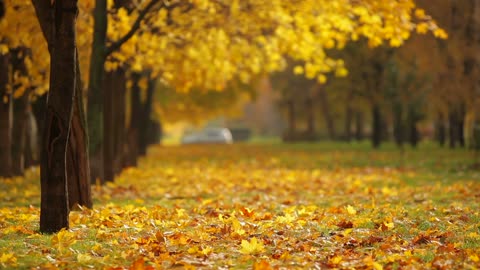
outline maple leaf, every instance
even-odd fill
[[[255,237],[253,237],[250,241],[244,240],[242,240],[241,245],[242,248],[241,248],[240,252],[244,254],[256,254],[261,253],[265,251],[265,248],[262,242],[260,241]]]

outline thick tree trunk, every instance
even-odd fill
[[[76,86],[76,33],[75,26],[78,9],[76,0],[58,0],[53,2],[53,21],[49,43],[51,63],[50,90],[48,94],[48,100],[46,113],[41,162],[41,199],[40,232],[56,232],[63,228],[69,228],[69,204],[68,200],[66,154],[73,108],[73,103]]]
[[[69,207],[72,209],[78,205],[90,208],[92,207],[91,185],[90,174],[88,150],[88,139],[83,99],[83,87],[81,82],[80,67],[78,59],[76,62],[76,72],[75,97],[73,107],[73,114],[71,122],[71,128],[67,151],[67,164],[68,186]]]
[[[381,110],[379,105],[378,104],[374,104],[372,108],[372,132],[371,136],[372,146],[375,148],[379,148],[381,143],[382,137],[382,123]]]
[[[152,122],[150,118],[152,112],[153,102],[153,98],[155,90],[156,85],[155,84],[156,80],[149,79],[147,91],[147,95],[145,101],[143,105],[142,114],[141,118],[139,119],[140,123],[139,132],[139,139],[138,143],[139,155],[145,156],[147,152],[147,147],[149,146],[148,137],[152,129]]]
[[[98,179],[103,180],[103,155],[102,150],[103,128],[103,94],[102,84],[104,73],[104,65],[106,57],[106,42],[107,20],[107,0],[96,0],[94,15],[94,31],[91,57],[90,64],[87,119],[89,136],[89,150],[91,165],[91,180],[95,182]]]
[[[9,62],[8,55],[4,55],[0,54],[0,177],[7,177],[12,175],[12,158],[11,154],[12,124],[12,94],[7,92],[8,76],[8,70]]]

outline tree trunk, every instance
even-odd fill
[[[38,126],[35,118],[32,112],[30,103],[28,106],[26,126],[25,141],[24,155],[25,159],[24,168],[28,168],[32,166],[38,165],[39,156],[38,153]]]
[[[94,32],[90,64],[87,119],[89,136],[89,150],[91,165],[91,180],[95,182],[98,179],[103,180],[103,157],[102,150],[103,128],[103,93],[102,84],[104,73],[104,65],[106,57],[106,42],[107,20],[107,0],[96,0],[94,15]]]
[[[308,97],[306,101],[307,119],[307,133],[309,137],[313,138],[315,134],[315,128],[314,121],[315,123],[314,112],[313,103],[312,98]]]
[[[458,138],[457,118],[457,114],[456,114],[455,110],[451,109],[451,110],[449,113],[449,147],[451,148],[455,148],[457,144]]]
[[[335,125],[332,113],[331,112],[328,99],[328,95],[323,86],[318,86],[318,94],[320,103],[324,117],[328,133],[328,135],[331,140],[335,140],[336,138],[336,134]]]
[[[436,138],[440,146],[442,147],[445,145],[446,139],[446,128],[444,118],[442,114],[440,113],[439,113],[437,118],[435,126],[436,130]]]
[[[23,175],[25,167],[24,168],[25,163],[24,154],[25,150],[26,128],[28,113],[29,95],[30,89],[25,90],[21,96],[13,100],[13,116],[12,139],[12,171],[14,175]],[[15,81],[15,75],[28,76],[27,68],[25,64],[25,60],[27,55],[27,49],[22,47],[12,50],[11,61],[12,73],[11,71],[13,92],[19,91],[19,87],[25,87]]]
[[[125,152],[126,140],[126,134],[127,136],[126,127],[126,75],[124,69],[117,69],[115,75],[115,94],[112,96],[113,108],[115,118],[113,122],[114,128],[114,175],[118,175],[125,166],[125,160],[124,162],[126,151]]]
[[[355,139],[358,141],[360,141],[364,139],[364,119],[363,114],[361,111],[357,111],[355,114]]]
[[[130,103],[131,108],[130,111],[130,123],[128,133],[128,154],[126,160],[127,166],[136,166],[139,153],[138,145],[139,137],[139,123],[142,116],[141,107],[140,89],[138,85],[141,75],[138,73],[132,73],[132,88],[130,91],[131,96]]]
[[[76,86],[76,18],[78,9],[76,0],[58,0],[53,2],[53,18],[51,28],[51,36],[49,44],[51,60],[50,87],[47,104],[41,161],[41,198],[40,231],[47,233],[56,232],[69,226],[69,208],[67,182],[68,177],[66,163],[67,145],[69,141],[70,125],[72,117],[73,103]],[[45,6],[46,4],[37,0],[37,5]],[[39,15],[39,21],[43,20]]]
[[[393,134],[394,140],[397,145],[397,146],[402,147],[404,143],[405,139],[405,130],[406,130],[403,118],[403,111],[402,104],[397,101],[394,101],[394,103],[392,107],[393,111]]]
[[[12,158],[11,154],[12,124],[12,94],[7,92],[8,78],[8,70],[9,62],[8,55],[4,55],[0,54],[0,177],[8,177],[12,175]]]
[[[37,144],[36,148],[38,149],[38,158],[40,161],[40,154],[42,143],[43,145],[42,138],[42,134],[44,127],[44,120],[46,113],[47,97],[47,93],[46,93],[41,96],[35,98],[31,104],[32,112],[35,118],[37,125]]]
[[[156,80],[149,79],[146,99],[143,105],[142,115],[140,119],[139,118],[140,123],[139,132],[139,139],[138,143],[139,155],[145,156],[147,152],[147,147],[149,146],[148,139],[149,134],[152,129],[152,125],[151,127],[152,122],[150,118],[152,112],[153,102],[153,98],[155,90],[156,85],[155,84]]]
[[[90,208],[92,207],[91,185],[90,174],[88,150],[88,138],[84,108],[83,97],[83,86],[81,80],[79,60],[76,60],[76,72],[75,97],[73,107],[73,114],[71,122],[71,129],[67,151],[67,160],[68,189],[69,205],[70,209],[74,208],[78,205]]]
[[[411,104],[410,103],[408,110],[408,118],[407,116],[408,121],[409,141],[409,142],[412,147],[416,147],[417,146],[420,139],[420,134],[417,127],[417,123],[419,122],[421,118],[417,110],[418,109],[415,105]]]
[[[371,137],[372,145],[375,148],[379,148],[381,143],[382,137],[382,123],[381,110],[379,105],[378,104],[374,104],[372,108],[372,133]]]
[[[347,100],[345,110],[345,118],[344,133],[344,137],[345,141],[350,142],[352,139],[352,128],[353,114],[354,112],[350,101],[352,97],[350,96],[349,95],[349,100]]]
[[[114,171],[114,117],[114,111],[113,96],[117,93],[114,93],[115,81],[115,72],[106,72],[103,85],[104,96],[103,101],[104,116],[103,127],[104,132],[103,135],[103,156],[104,160],[103,167],[103,173],[104,177],[102,183],[107,182],[113,182],[115,174]]]
[[[25,167],[25,159],[24,155],[25,151],[26,136],[26,132],[28,116],[28,106],[29,100],[28,95],[26,92],[24,95],[14,100],[13,105],[13,118],[12,141],[12,170],[13,174],[18,176],[23,175]]]
[[[293,99],[291,99],[287,102],[288,120],[288,133],[292,135],[292,136],[295,134],[296,130],[296,120],[295,105]]]

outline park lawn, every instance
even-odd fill
[[[0,179],[0,268],[76,269],[80,268],[113,269],[216,268],[253,269],[298,268],[412,269],[430,268],[447,269],[475,269],[480,267],[480,171],[472,166],[473,154],[465,150],[440,149],[432,145],[423,145],[417,150],[408,148],[401,152],[388,144],[383,150],[372,151],[366,144],[321,143],[317,144],[262,144],[151,147],[148,156],[140,161],[139,167],[126,169],[113,184],[93,187],[95,209],[78,209],[70,214],[71,229],[52,235],[38,234],[39,200],[38,169],[30,170],[24,178]]]

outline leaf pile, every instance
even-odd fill
[[[202,268],[272,269],[279,268],[344,268],[367,269],[431,268],[446,269],[480,267],[480,219],[479,214],[480,188],[478,172],[460,170],[454,173],[420,164],[436,164],[444,169],[443,160],[431,160],[441,155],[427,155],[421,152],[401,167],[384,165],[396,163],[401,158],[398,153],[351,151],[342,152],[313,148],[246,145],[220,146],[157,147],[151,149],[149,156],[142,160],[139,167],[125,170],[115,184],[93,187],[96,207],[72,212],[70,216],[71,229],[52,235],[38,235],[38,174],[33,173],[24,178],[2,180],[2,195],[9,195],[0,204],[0,267],[12,267],[129,269]],[[366,156],[370,163],[365,163]]]

